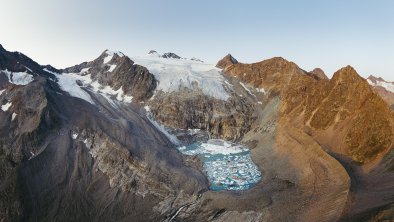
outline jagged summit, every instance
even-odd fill
[[[171,52],[166,52],[168,53],[165,53],[160,57],[165,58],[179,59],[183,58],[181,57],[176,54]]]
[[[311,71],[309,73],[316,77],[318,79],[327,79],[325,80],[329,79],[325,73],[321,68],[316,68]]]
[[[219,61],[216,66],[217,67],[222,69],[226,69],[230,66],[238,63],[238,61],[230,54],[228,54],[220,60]]]
[[[380,81],[387,82],[381,77],[376,77],[372,75],[370,75],[367,79],[371,81],[376,83],[376,82]]]
[[[168,53],[161,54],[155,50],[151,50],[148,52],[148,56],[150,57],[157,58],[171,59],[178,60],[188,60],[196,62],[204,63],[204,61],[200,59],[193,57],[189,59],[187,58],[182,57],[176,54],[171,52],[166,52]]]
[[[127,56],[120,52],[105,50],[99,57],[92,61],[86,62],[60,70],[64,73],[77,74],[74,76],[83,82],[86,80],[84,84],[91,85],[95,91],[104,91],[101,88],[109,87],[108,92],[115,95],[118,95],[117,99],[124,101],[128,97],[127,101],[131,101],[130,97],[133,97],[137,101],[143,101],[151,97],[156,87],[157,83],[153,75],[144,67],[136,64]],[[88,78],[82,78],[81,76],[87,76]],[[75,96],[79,97],[76,93]]]
[[[156,50],[150,50],[148,53],[149,56],[160,57],[160,58],[173,59],[181,59],[183,58],[178,55],[176,54],[175,53],[169,52],[163,54],[159,54]]]
[[[356,81],[365,81],[357,72],[352,66],[349,65],[340,69],[336,72],[334,74],[332,80],[336,82],[339,81],[353,83]]]

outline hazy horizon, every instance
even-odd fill
[[[81,2],[74,0],[67,1],[51,0],[40,0],[28,2],[0,0],[4,10],[0,15],[0,44],[9,51],[20,51],[41,64],[50,64],[59,68],[63,68],[96,58],[105,49],[120,51],[131,57],[145,54],[152,49],[162,53],[171,51],[183,57],[196,57],[213,64],[230,52],[240,62],[251,63],[278,56],[294,62],[303,69],[309,71],[317,67],[322,68],[329,77],[337,70],[347,65],[351,65],[364,77],[372,75],[394,82],[394,67],[392,63],[394,59],[394,16],[392,12],[394,2],[388,1],[367,1],[361,2],[353,0],[345,1],[318,2],[309,0],[294,1],[248,1],[233,3],[220,0],[213,2],[204,0],[196,2],[173,0],[164,4],[160,1],[127,1],[121,0],[114,2],[88,0]]]

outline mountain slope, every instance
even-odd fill
[[[234,76],[256,87],[264,87],[274,99],[278,95],[281,101],[280,116],[280,124],[285,126],[283,130],[291,128],[318,143],[321,149],[337,159],[346,169],[353,182],[346,205],[349,205],[343,208],[344,218],[353,218],[353,215],[377,207],[392,203],[394,200],[390,198],[386,199],[386,195],[392,195],[393,182],[383,178],[392,178],[390,156],[393,149],[393,113],[384,101],[372,90],[367,81],[360,77],[352,67],[348,66],[336,72],[331,80],[323,79],[317,79],[302,70],[292,63],[280,58],[273,58],[259,63],[249,64],[236,63],[223,67],[228,76]],[[367,203],[359,200],[375,193],[374,202]],[[373,181],[381,181],[381,184],[369,185]],[[318,209],[314,208],[315,214],[321,215]],[[298,135],[297,142],[304,143]]]
[[[214,66],[195,59],[186,59],[172,53],[161,55],[154,51],[143,57],[129,57],[119,52],[104,51],[97,59],[64,69],[57,69],[49,65],[41,66],[22,54],[0,49],[0,221],[11,221],[370,221],[392,218],[394,189],[394,153],[393,149],[394,115],[387,104],[351,66],[338,70],[330,80],[318,69],[308,73],[294,63],[278,57],[251,64],[241,63],[229,54]],[[177,150],[193,149],[196,144],[209,140],[214,142],[211,148],[219,145],[222,138],[229,144],[243,145],[256,169],[259,180],[247,189],[213,190],[211,186],[221,186],[210,180],[208,167],[218,163],[224,155],[220,153],[216,156],[200,156],[184,155]],[[243,167],[247,163],[241,161],[231,165],[220,165],[213,174],[223,177],[222,171],[232,170],[236,173],[217,181],[242,181]],[[231,155],[225,162],[230,164],[238,154],[224,147],[219,147]],[[229,188],[237,185],[228,182]]]
[[[156,221],[163,217],[169,209],[158,204],[165,199],[169,204],[176,200],[188,200],[200,190],[206,189],[207,183],[202,173],[184,165],[182,158],[173,148],[173,144],[145,117],[140,114],[141,110],[138,106],[117,102],[115,107],[99,93],[86,89],[94,104],[68,94],[57,85],[56,74],[47,73],[41,76],[41,73],[47,72],[43,69],[37,73],[33,73],[35,80],[25,85],[17,85],[7,82],[5,88],[1,88],[0,100],[2,105],[11,103],[10,107],[0,111],[0,129],[1,143],[0,162],[1,166],[0,215],[1,220],[46,221],[84,221],[88,220],[99,221],[128,221],[143,217],[148,221]],[[9,67],[1,66],[0,70],[16,71]],[[11,57],[7,51],[2,51],[3,57]],[[4,71],[0,71],[0,75],[5,78]],[[12,113],[16,113],[16,117],[12,118]]]

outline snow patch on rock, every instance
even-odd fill
[[[255,97],[255,96],[249,89],[246,85],[241,82],[240,81],[240,85],[246,90],[249,95],[250,93],[250,95]]]
[[[17,115],[18,114],[14,113],[12,115],[12,122],[14,120]]]
[[[264,88],[256,88],[256,91],[261,93],[266,94],[266,92]]]
[[[48,70],[44,69],[44,71],[54,74],[57,78],[58,79],[58,83],[62,89],[63,90],[69,93],[71,96],[79,98],[84,100],[92,104],[94,104],[94,103],[89,94],[84,90],[77,84],[77,80],[81,80],[86,78],[83,76],[73,73],[64,73],[62,74],[51,72]]]
[[[4,73],[5,73],[10,83],[14,84],[15,85],[26,85],[33,81],[34,79],[34,77],[30,74],[26,72],[13,72],[7,70],[7,69],[5,70],[0,71]]]
[[[116,55],[120,57],[122,57],[125,55],[121,52],[116,52],[107,50],[105,51],[106,57],[104,59],[103,63],[105,64],[111,61],[114,55]]]
[[[110,65],[108,72],[110,72],[114,71],[114,69],[118,66],[116,65]]]
[[[133,97],[125,94],[122,87],[117,90],[112,89],[110,86],[104,86],[97,82],[92,80],[90,74],[86,75],[82,75],[82,71],[79,73],[64,73],[62,74],[50,72],[55,75],[58,79],[59,84],[63,90],[69,92],[70,95],[74,97],[80,98],[93,104],[94,103],[89,94],[84,89],[90,90],[94,92],[98,93],[102,95],[113,105],[115,104],[109,96],[115,96],[116,100],[127,103],[131,103],[133,98]],[[77,82],[78,81],[83,84],[78,86]],[[44,70],[48,72],[48,70]]]
[[[7,111],[8,111],[8,109],[12,106],[12,102],[9,102],[1,106],[1,108],[4,112]]]
[[[90,69],[90,67],[86,68],[83,68],[80,72],[80,74],[84,74],[88,72]]]

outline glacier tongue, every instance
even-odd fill
[[[212,65],[190,60],[182,59],[169,59],[152,56],[148,56],[146,57],[137,57],[131,58],[135,63],[146,67],[155,77],[159,82],[157,89],[166,92],[171,92],[178,91],[183,87],[194,90],[195,89],[200,89],[205,95],[226,101],[230,96],[223,86],[225,83],[225,79],[221,74],[220,70]]]

